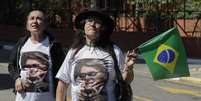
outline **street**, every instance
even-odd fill
[[[94,100],[99,101],[112,100],[116,100],[115,95],[123,90],[117,90],[112,86],[116,87],[114,83],[121,74],[118,70],[118,65],[122,64],[121,68],[125,81],[129,81],[134,70],[134,79],[130,84],[133,92],[132,101],[201,101],[201,8],[201,0],[42,0],[1,0],[0,22],[1,35],[0,40],[0,101],[15,101],[14,86],[19,93],[18,100],[38,100],[42,101],[51,100],[55,100],[55,88],[56,86],[55,73],[62,82],[69,83],[67,93],[62,91],[66,90],[62,83],[56,94],[66,101],[72,101],[71,98],[81,101],[81,100],[88,101]],[[66,57],[61,69],[57,71],[64,57]],[[11,73],[12,79],[8,71],[8,64],[11,64],[9,70]],[[157,80],[162,78],[168,78],[170,79]],[[75,87],[70,84],[75,82]],[[71,87],[74,89],[71,95]],[[187,75],[189,77],[179,77]],[[12,78],[16,79],[16,83]],[[122,86],[122,89],[127,88]]]
[[[171,82],[175,80],[169,80],[171,81],[165,80],[153,81],[145,64],[135,64],[135,69],[134,67],[135,75],[135,79],[132,83],[133,93],[133,97],[134,101],[200,101],[201,99],[201,85],[195,85],[185,84],[181,82],[179,83]],[[10,79],[9,78],[7,70],[7,63],[1,63],[0,66],[0,78],[1,83],[0,90],[0,101],[14,101],[14,95],[12,92],[11,86],[13,85]]]
[[[13,94],[12,89],[13,83],[11,81],[10,76],[9,78],[7,67],[7,63],[0,63],[0,83],[1,81],[0,88],[0,101],[14,101],[14,92]]]
[[[150,75],[148,69],[144,64],[136,64],[134,70],[135,68],[135,79],[132,84],[134,95],[134,101],[201,101],[201,85],[193,85],[187,84],[180,82],[176,83],[171,81],[164,80],[154,81],[153,80]]]

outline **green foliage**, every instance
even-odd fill
[[[46,11],[48,18],[51,19],[49,23],[50,23],[50,26],[55,27],[66,27],[66,23],[68,23],[68,27],[72,27],[72,14],[78,12],[79,12],[82,7],[80,4],[81,3],[83,4],[84,2],[89,4],[90,0],[9,0],[10,3],[11,1],[12,6],[9,5],[11,4],[7,4],[8,10],[9,13],[8,13],[10,17],[7,17],[10,19],[5,19],[9,22],[10,22],[15,25],[23,25],[26,17],[26,15],[31,8],[41,8]],[[3,15],[3,13],[0,15],[0,19],[1,17],[2,19],[1,15]],[[0,1],[0,5],[2,2],[3,1]],[[12,21],[10,20],[11,18],[12,20]]]
[[[143,14],[147,15],[147,13],[151,13],[158,12],[162,14],[163,15],[167,14],[167,12],[175,11],[173,12],[175,13],[172,13],[175,18],[197,18],[201,13],[201,8],[200,10],[201,4],[201,0],[129,0],[133,3],[131,4],[136,4],[140,3],[143,4],[144,11],[145,13]]]
[[[57,15],[63,19],[61,20],[69,19],[69,21],[66,21],[70,23],[72,19],[72,14],[76,14],[84,9],[91,6],[91,0],[8,0],[9,3],[5,4],[4,2],[7,0],[1,0],[0,2],[0,6],[5,8],[4,9],[6,10],[2,10],[0,16],[1,20],[0,22],[9,22],[14,23],[20,25],[24,24],[24,17],[27,12],[30,8],[37,7],[45,8],[47,12],[49,18],[52,19],[50,23],[51,25],[55,26],[55,16]],[[200,16],[201,14],[201,8],[200,10],[201,4],[201,0],[123,0],[127,3],[125,8],[127,13],[133,16],[139,17],[140,16],[152,15],[156,14],[156,13],[162,17],[162,19],[167,18],[196,18]],[[133,10],[132,7],[135,7],[136,11]],[[131,7],[128,11],[127,7]],[[6,5],[7,9],[3,6]],[[186,2],[184,7],[184,1]],[[6,15],[8,17],[2,17]],[[128,5],[133,5],[131,6],[126,6]],[[185,14],[184,12],[185,9]]]

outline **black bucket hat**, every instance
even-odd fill
[[[102,21],[102,24],[105,28],[105,34],[111,34],[113,32],[115,25],[115,24],[112,18],[109,16],[99,11],[95,10],[87,10],[89,11],[85,11],[77,15],[75,19],[75,28],[78,29],[82,29],[84,28],[84,24],[86,24],[82,22],[85,22],[83,21],[91,17],[97,18],[98,20]]]

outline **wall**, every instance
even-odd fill
[[[119,46],[125,50],[132,49],[136,48],[137,46],[149,39],[153,37],[153,35],[152,34],[148,34],[135,32],[119,32],[117,33],[113,33],[112,38]],[[182,37],[182,39],[184,43],[188,57],[195,58],[201,58],[201,37]],[[23,28],[21,28],[13,26],[4,26],[0,25],[0,31],[1,29],[0,36],[1,34],[0,41],[0,42],[4,41],[9,42],[16,42],[22,35],[23,37]],[[70,46],[73,40],[73,35],[75,34],[71,31],[66,30],[62,29],[52,29],[50,30],[49,31],[64,45],[62,46],[68,47]]]

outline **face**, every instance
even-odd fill
[[[45,16],[43,12],[37,10],[33,10],[35,11],[30,12],[27,18],[27,22],[26,26],[28,31],[32,34],[42,34],[44,30],[46,25],[45,24]]]
[[[43,77],[47,72],[48,67],[46,65],[42,64],[38,61],[34,59],[29,59],[26,61],[26,65],[23,67],[29,71],[29,75],[31,78],[35,78],[39,79]]]
[[[105,79],[106,75],[104,72],[100,71],[93,67],[83,66],[80,71],[80,73],[79,77],[83,80],[84,80],[86,84],[91,84],[95,82],[96,80],[96,82],[101,81],[103,80],[103,82],[106,78]]]
[[[91,40],[97,39],[96,38],[99,34],[101,30],[102,26],[102,22],[100,20],[96,19],[86,19],[85,22],[84,30],[86,39]]]

